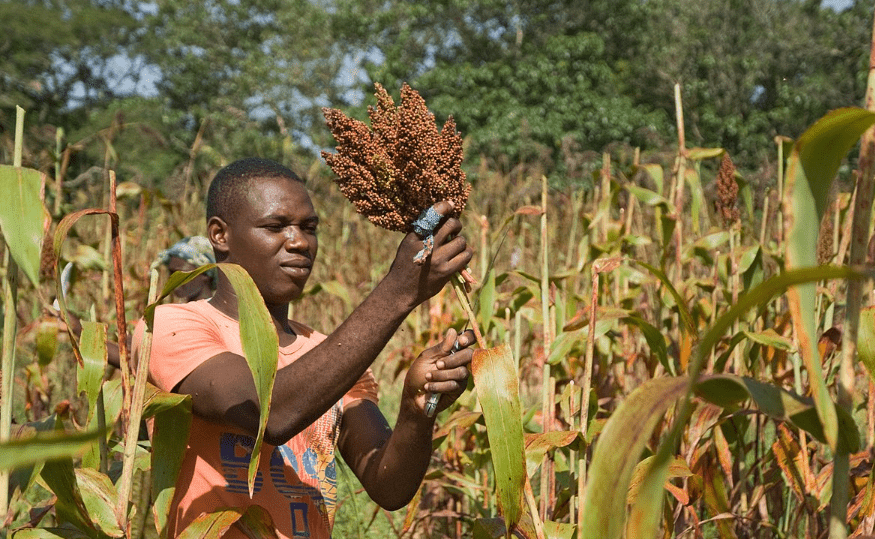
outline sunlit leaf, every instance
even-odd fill
[[[34,286],[38,284],[41,247],[43,239],[45,227],[49,219],[49,215],[40,198],[40,193],[43,182],[39,171],[27,168],[0,165],[0,193],[3,193],[3,202],[0,206],[0,229],[13,258]]]
[[[79,394],[85,393],[89,406],[89,411],[94,410],[98,396],[107,362],[106,338],[107,334],[105,324],[83,320],[80,341],[80,349],[84,364],[77,367],[77,390]]]
[[[819,226],[828,203],[830,187],[842,160],[864,132],[875,123],[875,113],[857,108],[846,108],[831,111],[812,126],[797,140],[788,162],[784,216],[787,232],[786,268],[790,269],[817,265],[817,245]],[[836,413],[822,373],[821,360],[816,346],[817,340],[814,316],[816,291],[814,282],[788,289],[788,298],[800,353],[805,363],[818,413],[823,424],[828,443],[835,451],[838,441]]]
[[[198,517],[184,530],[177,535],[177,539],[213,539],[221,536],[242,517],[244,511],[240,508],[229,508],[209,513],[203,513]]]
[[[51,317],[42,317],[37,325],[35,339],[35,343],[38,361],[41,366],[47,366],[53,359],[57,350],[59,328],[58,327],[57,320]]]
[[[240,265],[221,263],[219,267],[231,283],[238,299],[238,316],[240,327],[240,336],[245,357],[252,373],[259,399],[260,414],[259,427],[249,466],[248,482],[251,496],[258,468],[258,463],[270,408],[272,391],[277,368],[278,356],[278,337],[269,312],[259,291],[249,274]]]
[[[153,511],[156,527],[161,537],[166,537],[166,532],[171,504],[175,493],[177,477],[181,468],[189,435],[191,420],[191,396],[163,392],[151,385],[146,385],[143,418],[154,417],[152,437],[152,481]]]
[[[68,457],[63,459],[49,461],[44,464],[41,476],[43,480],[57,497],[55,508],[59,523],[69,522],[81,530],[88,532],[96,529],[89,516],[78,485],[72,460]]]
[[[489,271],[478,294],[480,320],[482,325],[482,330],[485,334],[489,331],[494,313],[495,307],[495,300],[496,276],[494,271]]]
[[[626,496],[633,472],[641,457],[642,452],[654,429],[665,413],[684,393],[688,381],[686,377],[667,377],[651,379],[645,382],[624,399],[608,420],[595,445],[585,494],[582,526],[587,538],[612,539],[619,537],[623,527],[622,515],[626,515]]]
[[[46,461],[66,458],[79,455],[84,452],[90,443],[98,439],[102,433],[98,432],[85,432],[68,434],[62,432],[53,431],[49,432],[38,432],[32,437],[20,439],[15,439],[0,443],[0,470],[6,470],[36,464]]]
[[[647,164],[640,164],[636,167],[640,170],[644,170],[654,181],[656,185],[658,194],[664,192],[664,172],[662,166],[654,163],[649,163]]]
[[[744,333],[747,338],[753,342],[778,349],[788,351],[793,349],[792,343],[790,339],[776,333],[774,329],[769,328],[761,332],[753,332],[745,331]]]
[[[642,203],[649,206],[661,206],[667,210],[670,210],[672,206],[669,200],[658,193],[642,187],[633,184],[629,184],[625,188]]]
[[[566,447],[577,439],[580,435],[580,431],[551,431],[544,433],[531,433],[525,435],[525,449],[527,473],[531,478],[543,461],[543,458],[547,452],[560,447]]]
[[[112,537],[122,537],[124,533],[122,527],[115,515],[114,508],[118,495],[115,487],[107,476],[93,469],[87,468],[77,468],[75,472],[77,481],[89,518],[103,533]]]
[[[648,467],[652,464],[654,457],[650,456],[642,460],[636,465],[632,476],[627,494],[627,504],[631,505],[634,504],[638,496],[641,483],[645,476]],[[668,477],[666,481],[666,486],[669,485],[668,480],[675,478],[689,477],[693,475],[689,468],[688,464],[682,458],[675,458],[668,464]]]
[[[875,378],[875,306],[868,306],[861,309],[859,320],[857,347],[858,357],[869,373],[870,378]]]
[[[687,158],[694,161],[699,160],[711,159],[721,157],[725,152],[725,148],[707,148],[695,147],[687,150]]]
[[[503,345],[496,348],[475,350],[471,365],[478,397],[482,408],[492,455],[498,504],[505,521],[512,527],[519,521],[521,514],[526,474],[525,464],[524,441],[521,418],[517,364],[508,346]]]

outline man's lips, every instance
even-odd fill
[[[301,257],[283,262],[279,266],[287,273],[298,275],[309,272],[312,267],[312,261],[306,258]]]

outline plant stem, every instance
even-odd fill
[[[4,263],[5,273],[2,284],[3,292],[4,320],[2,346],[2,368],[0,372],[2,379],[2,388],[0,388],[0,409],[0,442],[5,442],[10,438],[11,426],[12,399],[15,356],[15,336],[17,328],[16,306],[17,302],[17,278],[18,268],[7,247],[4,256]],[[2,470],[0,474],[0,518],[4,518],[7,513],[9,500],[8,494],[9,480],[9,470]]]
[[[676,220],[675,227],[676,249],[675,255],[676,259],[677,273],[675,277],[678,281],[682,280],[681,261],[681,254],[683,243],[683,219],[684,189],[686,173],[686,159],[685,136],[684,122],[680,84],[676,83],[674,88],[675,94],[675,99],[676,117],[678,136],[678,151],[675,168],[675,180],[676,184],[675,199],[675,208]]]
[[[476,320],[476,316],[465,288],[465,284],[460,274],[456,274],[451,281],[453,288],[470,323],[479,347],[483,350],[487,348],[486,344]]]
[[[4,314],[4,319],[2,345],[2,368],[0,368],[0,424],[0,442],[4,442],[10,438],[11,430],[12,400],[15,359],[15,338],[17,331],[17,305],[18,267],[7,245],[4,255],[4,264],[5,272],[2,283]],[[21,168],[22,160],[24,110],[17,106],[13,165],[17,168]],[[9,470],[2,470],[0,474],[0,519],[5,519],[8,510],[9,502],[8,490],[9,484]]]

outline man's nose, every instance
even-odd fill
[[[307,238],[299,226],[289,226],[287,229],[285,245],[286,249],[290,250],[301,249],[306,249],[308,246]]]

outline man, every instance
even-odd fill
[[[376,384],[369,367],[405,318],[419,304],[436,294],[458,270],[465,268],[474,253],[460,234],[459,220],[444,218],[434,233],[434,251],[423,266],[413,262],[423,240],[411,232],[402,240],[391,268],[373,291],[334,332],[326,337],[304,325],[287,319],[288,302],[301,296],[316,258],[318,218],[303,183],[292,171],[272,161],[251,158],[238,161],[221,170],[210,185],[207,201],[208,236],[218,261],[239,264],[252,276],[271,314],[279,339],[279,362],[254,496],[249,499],[246,472],[258,425],[259,407],[254,385],[240,345],[236,298],[229,282],[220,271],[215,295],[209,300],[159,307],[156,313],[149,378],[161,389],[191,395],[194,415],[189,443],[170,517],[170,536],[176,536],[201,514],[225,507],[245,508],[256,503],[269,511],[279,537],[330,538],[336,501],[335,444],[374,501],[389,510],[406,506],[418,489],[429,464],[434,420],[424,412],[428,393],[441,393],[438,410],[448,407],[466,388],[473,336],[469,331],[457,337],[452,329],[441,344],[423,352],[406,374],[398,416],[393,431],[377,406]],[[439,214],[450,214],[452,205],[443,201],[434,207]],[[224,537],[244,537],[240,531],[232,528]]]

